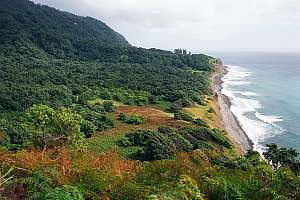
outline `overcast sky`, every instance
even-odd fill
[[[85,16],[91,16],[101,20],[126,37],[130,43],[134,45],[148,48],[152,47],[172,50],[175,48],[186,48],[194,52],[213,51],[300,51],[300,0],[34,0],[34,2],[48,5],[66,11]]]

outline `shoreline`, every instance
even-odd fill
[[[243,129],[235,115],[234,115],[230,109],[231,105],[231,102],[229,98],[221,92],[222,88],[222,82],[223,84],[222,78],[227,72],[226,67],[220,62],[217,67],[217,72],[213,75],[212,79],[212,83],[213,91],[215,92],[217,100],[222,117],[224,125],[225,128],[229,135],[234,141],[233,141],[238,147],[243,154],[246,154],[248,151],[253,149],[253,143]]]

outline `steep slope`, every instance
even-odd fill
[[[101,21],[88,17],[82,17],[74,15],[70,13],[60,11],[50,7],[41,5],[37,5],[32,2],[25,0],[0,0],[0,40],[1,44],[6,43],[28,43],[40,48],[50,54],[60,57],[82,55],[90,56],[100,48],[107,46],[129,46],[129,44],[123,36],[113,30]],[[92,51],[91,54],[87,52]]]

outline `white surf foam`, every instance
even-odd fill
[[[258,96],[260,95],[254,92],[246,91],[238,91],[234,93],[238,93],[244,96]]]
[[[259,95],[253,92],[237,90],[234,86],[239,85],[243,85],[250,84],[250,82],[246,80],[245,81],[246,77],[251,76],[253,73],[244,68],[239,66],[227,66],[228,73],[223,77],[222,93],[230,98],[231,104],[231,108],[232,113],[236,116],[241,126],[250,139],[254,142],[254,149],[260,152],[264,152],[264,148],[261,144],[264,140],[282,131],[275,123],[283,120],[279,116],[271,115],[265,115],[257,111],[264,106],[257,100],[252,98]],[[247,98],[240,97],[240,95],[246,96]]]
[[[262,121],[267,122],[265,123],[273,124],[275,122],[279,122],[284,120],[279,116],[271,115],[264,115],[258,112],[257,113],[256,111],[255,116]]]
[[[239,81],[227,80],[226,83],[232,85],[248,85],[252,83],[245,81]]]

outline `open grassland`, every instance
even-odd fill
[[[198,118],[202,119],[208,123],[212,128],[217,128],[223,130],[224,130],[224,127],[222,119],[222,115],[221,115],[217,100],[215,98],[211,97],[206,97],[206,105],[204,106],[196,104],[194,104],[194,106],[190,108],[184,108],[185,111],[193,115],[194,118]]]

